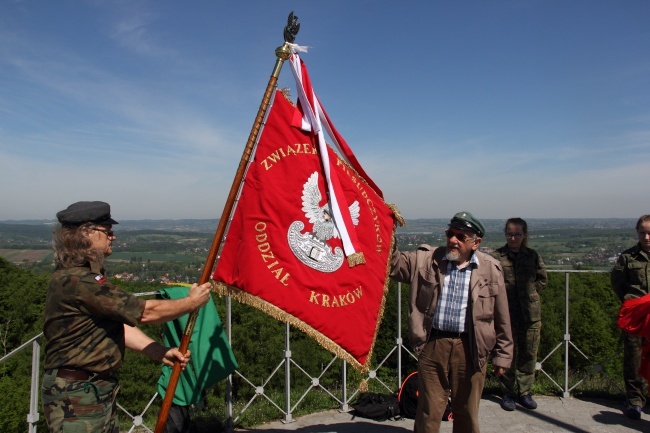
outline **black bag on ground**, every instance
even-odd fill
[[[368,392],[359,394],[359,395],[355,403],[351,404],[354,416],[371,419],[378,421],[383,421],[385,420],[399,417],[399,410],[397,398],[395,395]]]
[[[415,419],[418,401],[418,372],[414,371],[405,378],[400,387],[398,394],[398,403],[400,415],[405,418]],[[447,405],[442,417],[442,421],[453,421],[453,415],[450,402],[448,400]]]
[[[418,399],[418,372],[414,371],[405,378],[400,387],[398,394],[398,403],[401,417],[414,419],[416,414]]]

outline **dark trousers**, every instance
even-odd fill
[[[508,395],[514,397],[531,394],[531,389],[534,381],[541,330],[542,322],[517,322],[513,320],[511,315],[511,324],[514,343],[514,360],[512,368],[507,370],[505,374],[500,377],[500,388],[504,395]]]
[[[640,376],[638,372],[641,362],[643,338],[624,332],[623,331],[624,345],[624,369],[623,374],[627,400],[629,404],[635,405],[643,407],[646,402],[644,387],[644,379]]]

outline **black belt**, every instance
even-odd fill
[[[94,373],[83,370],[77,369],[72,369],[61,368],[57,369],[47,369],[45,371],[46,374],[52,374],[56,370],[57,370],[56,376],[62,378],[71,380],[82,381],[87,381],[92,378],[102,380],[114,380],[116,379],[114,375],[110,373],[105,372],[101,373]]]
[[[432,338],[450,338],[454,339],[463,338],[463,337],[468,335],[467,332],[459,332],[445,331],[434,328],[433,327],[431,334]]]

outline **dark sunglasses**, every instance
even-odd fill
[[[104,233],[107,237],[115,237],[114,232],[113,230],[105,230],[97,228],[92,228],[92,230],[97,231]]]
[[[457,232],[449,230],[445,230],[445,234],[448,239],[455,237],[461,242],[465,242],[469,240],[473,240],[475,239],[475,235],[469,235],[461,232]]]

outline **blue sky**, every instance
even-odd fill
[[[282,31],[291,10],[302,24],[296,42],[311,48],[302,57],[310,72],[314,87],[332,120],[389,202],[396,203],[406,218],[446,218],[461,210],[471,210],[478,218],[635,217],[650,212],[648,182],[650,162],[650,1],[605,1],[390,1],[376,0],[185,2],[164,0],[86,1],[4,0],[0,10],[0,220],[53,218],[57,211],[78,200],[109,201],[116,219],[219,218],[275,60],[275,48],[282,44]],[[280,86],[295,87],[288,63],[280,76]]]

